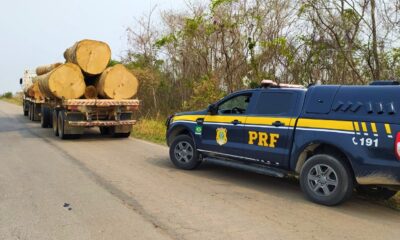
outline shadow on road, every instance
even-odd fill
[[[178,172],[202,178],[210,179],[222,185],[235,185],[260,192],[266,196],[271,195],[297,204],[300,203],[300,206],[307,206],[311,205],[320,208],[325,208],[322,210],[335,211],[347,215],[357,216],[363,218],[371,218],[371,220],[381,221],[383,216],[394,221],[400,221],[400,212],[373,200],[362,198],[355,192],[352,199],[339,206],[331,207],[322,206],[309,202],[304,196],[296,179],[292,178],[276,178],[249,172],[231,168],[207,163],[202,164],[197,170],[190,171],[180,170],[175,168],[168,158],[155,158],[148,161],[157,167],[166,169],[171,172]]]

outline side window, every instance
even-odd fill
[[[245,114],[248,108],[249,103],[251,98],[251,94],[246,94],[242,95],[239,95],[229,99],[218,106],[218,113],[223,115],[240,114]]]
[[[289,115],[292,111],[296,103],[296,94],[288,92],[264,92],[261,93],[256,106],[256,114],[263,115]]]

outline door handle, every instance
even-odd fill
[[[242,123],[242,122],[238,120],[235,120],[231,122],[233,125],[237,125]]]
[[[271,124],[276,127],[284,126],[286,125],[282,122],[280,121],[276,121]]]

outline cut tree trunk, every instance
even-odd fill
[[[36,100],[43,100],[44,98],[44,97],[39,88],[39,86],[38,82],[36,82],[32,84],[28,89],[26,93],[29,97],[34,98]]]
[[[96,85],[99,96],[104,98],[117,99],[131,99],[136,95],[138,88],[139,83],[137,79],[131,71],[130,71],[121,64],[117,64],[117,65],[107,68],[101,75]]]
[[[67,63],[58,67],[52,71],[44,75],[38,76],[33,79],[34,82],[38,82],[40,90],[45,96],[49,98],[68,99],[75,99],[79,98],[83,96],[85,92],[86,85],[84,81],[84,77],[80,69],[77,65],[71,63]]]
[[[92,86],[87,86],[85,90],[84,97],[87,99],[96,99],[98,94],[97,95],[97,91],[96,87]]]
[[[36,73],[38,76],[43,75],[50,72],[59,66],[63,64],[61,63],[55,63],[53,64],[45,65],[37,67],[36,69]]]
[[[109,47],[106,43],[98,41],[92,40],[83,40],[76,43],[71,47],[67,49],[64,53],[64,57],[67,62],[74,63],[78,65],[86,75],[92,76],[101,74],[107,67],[110,61],[111,57],[111,51]]]

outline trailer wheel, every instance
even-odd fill
[[[99,127],[101,135],[105,136],[110,134],[110,127]]]
[[[28,112],[28,108],[26,106],[26,102],[24,99],[23,103],[23,107],[22,105],[23,108],[23,112],[24,116],[28,116],[29,110]]]
[[[43,128],[47,128],[51,127],[51,118],[50,109],[48,107],[42,106],[41,109],[41,127]]]
[[[113,136],[115,138],[129,138],[131,134],[131,132],[126,132],[128,133],[114,133]]]
[[[111,127],[109,127],[109,134],[112,135],[113,138],[126,138],[130,137],[131,133],[130,131],[126,133],[116,133],[115,130],[115,126]]]
[[[33,121],[33,113],[34,115],[33,110],[33,104],[29,103],[28,112],[28,119],[31,121]]]
[[[53,125],[52,123],[53,131],[54,135],[56,136],[60,135],[58,133],[58,112],[55,108],[53,111],[52,118]]]
[[[37,105],[34,103],[30,104],[32,105],[32,121],[36,121],[41,120],[37,118]]]
[[[70,136],[69,135],[64,133],[65,131],[65,113],[62,109],[60,112],[59,110],[58,117],[58,134],[61,140],[62,139],[66,139]]]

